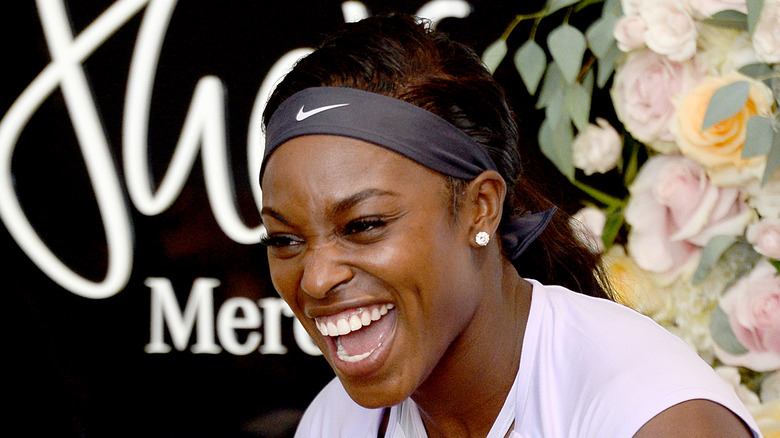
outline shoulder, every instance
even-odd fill
[[[354,402],[349,396],[338,379],[334,378],[329,384],[325,386],[308,407],[298,426],[295,437],[300,438],[315,437],[319,438],[338,437],[360,437],[377,436],[379,422],[381,418],[382,409],[367,409]]]
[[[535,377],[558,382],[554,388],[547,388],[572,401],[568,409],[574,415],[567,420],[574,427],[595,432],[591,436],[632,436],[646,423],[666,410],[675,413],[677,409],[669,409],[689,400],[709,400],[715,406],[724,406],[741,417],[749,424],[752,420],[730,386],[687,344],[651,319],[617,303],[576,293],[559,286],[543,286],[533,281],[534,286],[532,302],[537,299],[537,335]]]

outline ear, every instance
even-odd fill
[[[480,232],[486,232],[492,239],[496,234],[502,216],[504,199],[506,195],[507,184],[497,171],[489,170],[482,173],[467,184],[465,197],[467,201],[465,206],[467,223],[470,243],[476,246],[476,235]]]

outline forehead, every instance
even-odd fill
[[[439,196],[445,185],[443,176],[397,153],[365,141],[333,135],[307,135],[290,140],[278,148],[268,160],[262,182],[264,206],[291,201],[291,197],[339,200],[365,189],[377,189],[399,193],[416,192],[423,193],[430,190]],[[304,202],[314,202],[309,199]]]

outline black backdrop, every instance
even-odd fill
[[[4,436],[108,437],[119,436],[199,437],[283,437],[302,410],[333,374],[323,359],[303,352],[290,318],[279,312],[277,297],[267,277],[265,255],[261,246],[228,236],[215,217],[203,171],[214,163],[198,154],[179,193],[167,207],[143,213],[127,188],[125,102],[130,68],[142,24],[153,19],[151,8],[174,8],[162,42],[148,114],[148,160],[144,168],[158,190],[177,145],[197,85],[204,78],[225,96],[198,108],[224,111],[225,134],[215,133],[232,174],[230,190],[242,223],[249,228],[259,226],[258,210],[249,176],[252,172],[247,151],[253,106],[266,74],[280,57],[296,48],[315,46],[321,35],[344,21],[341,1],[184,0],[180,1],[7,1],[0,17],[3,67],[0,109],[1,178],[15,189],[1,191],[4,227],[0,233],[4,347],[4,407],[0,433]],[[213,320],[225,302],[255,307],[235,312],[236,318],[256,313],[263,318],[247,329],[237,329],[237,344],[252,345],[252,336],[262,335],[260,346],[247,354],[233,352],[197,353],[197,344],[211,336],[220,345],[215,326],[193,331],[183,347],[176,348],[166,322],[162,342],[171,347],[169,352],[146,352],[153,337],[153,284],[170,284],[181,312],[194,297],[196,279],[212,279],[203,296],[213,296],[213,309],[203,299],[196,323]],[[468,17],[443,19],[437,27],[481,51],[500,35],[515,13],[534,11],[540,2],[472,1]],[[33,244],[9,225],[21,219],[7,208],[17,199],[24,217],[50,253],[76,276],[99,284],[110,268],[126,269],[129,277],[112,290],[91,292],[63,284],[64,274],[50,271],[53,262],[34,263],[40,256],[23,252]],[[94,24],[111,7],[127,16],[93,52],[79,52],[93,35]],[[529,131],[534,132],[534,118],[510,61],[498,70],[520,114],[531,120]],[[362,2],[370,13],[393,11],[416,13],[425,1]],[[86,144],[101,145],[105,160],[88,165]],[[550,166],[529,152],[533,171],[549,175]],[[94,189],[116,189],[112,205]],[[121,224],[111,233],[121,244],[108,243],[107,225]],[[122,235],[129,245],[128,260],[121,261]],[[29,117],[19,117],[11,109],[27,108]],[[75,43],[64,37],[63,28],[78,37]],[[517,46],[525,31],[519,30],[512,45]],[[79,88],[79,77],[85,78],[89,88]],[[37,93],[46,82],[52,92]],[[72,80],[66,93],[62,78]],[[105,220],[97,206],[105,205]]]

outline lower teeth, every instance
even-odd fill
[[[365,353],[359,355],[351,356],[349,354],[343,347],[340,339],[336,339],[337,353],[338,357],[343,361],[348,362],[357,362],[362,360],[366,358],[374,352],[378,348],[381,346],[381,343],[373,349]]]

